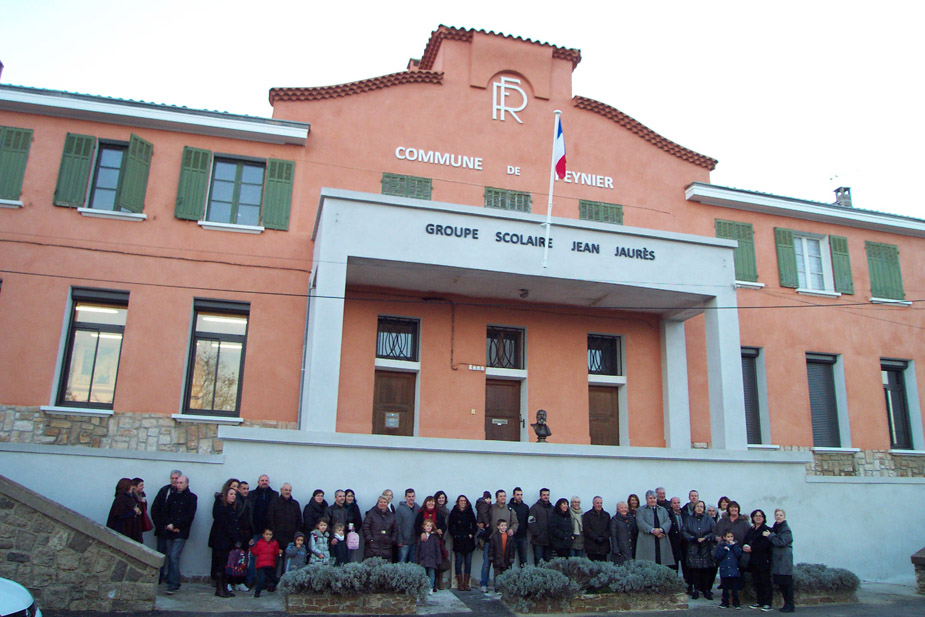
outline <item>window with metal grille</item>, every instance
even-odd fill
[[[385,195],[391,195],[430,200],[432,192],[432,180],[427,178],[390,173],[383,173],[381,181],[381,193]]]
[[[813,444],[817,447],[841,447],[841,439],[836,398],[834,375],[834,366],[836,359],[835,355],[807,353],[806,356],[813,436]]]
[[[523,192],[489,187],[485,187],[484,199],[485,207],[531,213],[531,194],[528,192]]]
[[[589,334],[587,338],[588,352],[588,373],[595,375],[619,376],[623,374],[621,350],[621,338],[616,336],[596,335]]]
[[[490,327],[487,330],[487,356],[486,363],[488,367],[510,369],[523,369],[523,330],[512,328]]]
[[[747,440],[748,444],[762,444],[759,404],[757,360],[760,354],[760,349],[749,347],[741,347],[741,354],[746,421]]]
[[[379,317],[378,322],[376,356],[378,358],[416,362],[418,358],[418,331],[419,321],[411,319],[388,317]]]
[[[881,374],[885,397],[891,444],[891,449],[913,449],[910,422],[904,376],[908,363],[901,360],[885,360],[881,361]]]
[[[621,205],[587,200],[579,200],[579,219],[584,220],[622,225],[623,223],[623,211]]]

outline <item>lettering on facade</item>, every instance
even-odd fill
[[[600,254],[600,245],[595,243],[591,243],[576,241],[572,241],[571,251],[576,252],[583,252],[587,253]]]
[[[456,226],[428,223],[425,227],[426,233],[437,236],[452,237],[467,239],[478,240],[479,234],[479,229],[475,228],[460,226]]]
[[[523,89],[518,86],[522,82],[518,79],[501,76],[499,81],[493,82],[493,95],[492,118],[494,120],[505,121],[505,114],[510,113],[518,123],[523,124],[522,120],[517,116],[517,112],[522,111],[527,105],[528,100],[526,94]],[[507,104],[507,99],[510,95],[511,91],[518,93],[521,98],[521,103],[519,107],[509,107]]]
[[[467,168],[481,171],[483,168],[483,159],[479,157],[438,152],[416,148],[400,146],[396,148],[395,153],[396,158],[400,160],[416,161],[426,163],[438,165],[442,165],[459,168]]]
[[[613,177],[574,171],[566,171],[562,182],[579,184],[601,188],[605,188],[614,189]]]
[[[546,240],[544,236],[536,236],[505,232],[495,232],[495,241],[501,243],[506,243],[510,244],[543,248],[546,246]],[[548,248],[553,248],[553,238],[549,238],[549,244]]]
[[[655,251],[647,248],[641,248],[643,249],[620,247],[616,247],[614,256],[617,257],[631,258],[649,261],[654,261],[656,257]]]

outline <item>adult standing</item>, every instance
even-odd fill
[[[300,531],[302,524],[302,516],[299,502],[292,497],[292,488],[289,483],[285,483],[281,486],[279,495],[269,504],[266,519],[266,527],[273,531],[273,537],[281,547],[288,547],[289,543],[293,541],[296,532]],[[284,560],[279,560],[277,576],[281,575]],[[262,529],[257,532],[262,534]]]
[[[658,487],[655,489],[656,493],[656,503],[667,511],[671,510],[670,509],[670,502],[667,496],[665,487]]]
[[[689,501],[682,508],[682,517],[685,518],[694,514],[694,509],[698,501],[700,501],[699,496],[699,492],[695,489],[691,489],[689,492]]]
[[[766,524],[766,516],[763,510],[757,509],[750,514],[752,525],[746,536],[743,552],[749,554],[748,571],[751,572],[756,594],[756,603],[749,607],[756,609],[771,610],[772,598],[771,575],[771,563],[772,545],[763,532],[770,531]]]
[[[529,509],[528,520],[528,531],[533,550],[534,565],[539,565],[540,561],[549,561],[551,557],[549,530],[549,522],[553,507],[549,500],[549,488],[542,488],[539,493],[539,500]]]
[[[438,590],[444,588],[445,581],[444,576],[446,572],[452,570],[452,563],[449,556],[452,549],[452,537],[445,533],[440,536],[440,539],[443,544],[443,557],[440,565],[437,569],[436,576],[436,586]],[[436,502],[436,508],[444,516],[444,520],[448,522],[449,514],[449,510],[447,506],[448,501],[448,497],[445,491],[439,490],[434,495]],[[452,579],[447,587],[452,588]]]
[[[737,544],[741,545],[745,543],[745,539],[750,527],[748,521],[741,515],[739,503],[735,501],[730,501],[727,506],[727,514],[721,517],[716,526],[715,532],[716,536],[716,540],[719,544],[723,541],[723,537],[727,531],[732,531]]]
[[[636,515],[637,526],[638,530],[636,555],[636,559],[651,561],[668,566],[673,565],[674,561],[668,534],[671,526],[671,522],[667,511],[657,504],[655,491],[649,490],[645,492],[646,506],[639,509]]]
[[[324,518],[329,506],[325,499],[325,495],[324,491],[320,489],[314,490],[311,498],[303,510],[302,515],[303,522],[302,527],[303,532],[307,538],[311,536],[312,531],[316,528],[317,522]]]
[[[240,538],[237,514],[235,510],[235,504],[237,500],[237,487],[228,486],[219,497],[216,506],[213,510],[213,523],[210,535],[212,550],[212,576],[215,581],[216,587],[215,595],[219,597],[234,597],[234,593],[226,589],[225,567],[230,552],[240,542]]]
[[[509,505],[517,517],[519,525],[513,536],[515,543],[515,547],[520,563],[520,567],[524,567],[528,563],[527,558],[528,532],[529,506],[523,502],[523,493],[522,488],[518,486],[513,489],[512,494],[512,500]]]
[[[116,484],[114,499],[109,512],[106,525],[115,531],[138,542],[141,542],[140,527],[135,521],[140,517],[141,512],[132,493],[132,480],[128,478],[121,478]]]
[[[153,524],[148,513],[148,504],[145,491],[145,484],[143,478],[137,477],[132,479],[132,494],[141,513],[139,517],[134,521],[137,526],[137,540],[143,544],[143,534],[153,529]]]
[[[763,536],[767,538],[772,545],[771,560],[771,572],[774,582],[780,589],[784,602],[781,612],[794,612],[793,559],[792,548],[793,538],[792,533],[786,520],[786,514],[783,509],[777,508],[774,514],[775,522],[771,530],[763,532]]]
[[[635,515],[631,513],[627,502],[622,501],[617,503],[616,508],[617,512],[610,521],[611,553],[611,560],[619,566],[634,559],[638,532]]]
[[[552,512],[549,518],[549,539],[552,550],[553,557],[569,557],[573,539],[569,501],[564,498],[558,499]]]
[[[603,509],[603,500],[601,496],[595,496],[592,500],[592,508],[583,514],[582,518],[584,539],[584,549],[589,559],[593,561],[606,561],[610,550],[610,528],[611,518],[608,512]]]
[[[198,498],[189,488],[189,478],[181,475],[177,478],[175,492],[170,495],[166,502],[166,523],[164,528],[166,537],[167,576],[167,593],[172,594],[180,589],[181,582],[180,558],[187,539],[188,540],[197,509]]]
[[[367,512],[362,525],[363,535],[365,542],[364,558],[381,557],[387,560],[391,560],[393,546],[397,545],[398,533],[398,527],[395,519],[395,515],[389,508],[389,502],[387,497],[380,495],[377,500],[377,504]]]
[[[413,488],[407,488],[404,494],[404,501],[396,505],[395,516],[398,527],[398,562],[415,562],[414,554],[416,545],[415,520],[420,506],[415,500],[416,493]]]
[[[154,526],[154,530],[156,542],[156,550],[161,553],[166,555],[167,551],[166,546],[167,537],[165,532],[166,520],[166,503],[171,492],[175,493],[177,480],[182,475],[182,471],[178,470],[172,470],[169,476],[170,480],[168,484],[160,488],[151,506],[151,516]],[[159,572],[159,584],[166,581],[167,571],[167,563],[166,559]]]
[[[507,523],[507,528],[504,533],[510,538],[514,536],[520,524],[514,511],[506,502],[506,492],[502,489],[497,489],[495,495],[495,503],[489,507],[486,519],[487,534],[485,536],[480,582],[480,589],[481,593],[487,593],[490,568],[493,563],[491,548],[491,540],[498,532],[498,523],[503,520]]]
[[[668,512],[671,523],[671,527],[668,533],[675,565],[670,567],[676,571],[682,566],[684,559],[683,547],[684,541],[681,534],[682,520],[680,498],[676,496],[669,499],[669,505]],[[686,574],[683,580],[687,581]]]
[[[259,540],[263,532],[267,528],[266,517],[270,503],[278,497],[278,492],[270,487],[270,479],[268,475],[263,474],[258,477],[257,486],[248,492],[247,501],[250,506],[250,526],[253,534],[250,539],[254,542]],[[246,583],[251,586],[255,584],[256,574],[256,560],[248,550],[248,571],[246,579]]]
[[[250,571],[251,563],[255,561],[247,548],[248,544],[253,538],[255,534],[253,527],[253,503],[248,499],[250,492],[249,483],[243,480],[239,482],[237,496],[235,500],[235,509],[239,530],[239,535],[247,556],[248,562],[248,573],[245,577],[243,582],[239,582],[236,588],[239,591],[249,591],[247,583],[253,580],[250,576]]]
[[[212,509],[212,516],[213,520],[207,544],[212,551],[212,559],[210,575],[215,582],[219,569],[224,574],[224,566],[227,559],[227,552],[220,564],[216,564],[216,559],[222,559],[221,551],[214,551],[215,536],[217,529],[217,522],[221,515],[219,511],[226,507],[226,496],[229,489],[237,490],[240,482],[235,478],[229,478],[222,486],[220,490],[214,494],[214,499]],[[232,503],[232,509],[235,501],[236,499]]]
[[[457,580],[457,587],[459,591],[470,591],[470,584],[472,555],[476,547],[475,537],[478,531],[478,527],[473,510],[465,495],[459,495],[457,499],[456,504],[450,513],[448,524],[448,533],[453,540],[453,550],[455,557],[455,568]]]
[[[347,532],[353,531],[357,534],[357,538],[363,539],[362,528],[363,518],[362,513],[356,501],[356,496],[354,490],[349,488],[345,490],[345,505],[350,511],[350,517],[347,527]],[[361,557],[360,551],[356,549],[351,549],[348,544],[348,561],[359,561]]]
[[[686,539],[685,552],[685,572],[689,573],[692,587],[690,593],[692,599],[698,599],[701,592],[707,600],[712,600],[712,586],[715,579],[715,563],[713,558],[715,530],[715,520],[706,514],[706,504],[699,500],[694,507],[694,514],[685,518],[682,533]]]
[[[569,512],[572,525],[573,540],[570,552],[570,556],[575,557],[585,557],[585,552],[584,548],[585,542],[581,506],[581,499],[577,496],[573,496],[570,501],[570,507]]]

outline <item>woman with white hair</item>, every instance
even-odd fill
[[[792,548],[793,538],[792,533],[786,520],[786,512],[779,507],[774,513],[775,522],[771,530],[767,530],[762,533],[772,543],[771,562],[771,572],[774,582],[780,589],[784,602],[781,612],[794,612],[793,559]]]

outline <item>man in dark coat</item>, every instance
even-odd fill
[[[175,492],[177,479],[183,474],[180,470],[173,470],[170,474],[170,483],[162,487],[158,492],[150,508],[150,512],[157,544],[157,551],[166,555],[167,551],[166,545],[167,539],[165,532],[166,520],[166,504],[171,491]],[[165,560],[160,570],[159,577],[159,584],[166,581],[167,571],[167,561]]]
[[[592,501],[592,508],[582,515],[582,524],[584,539],[584,549],[589,559],[593,561],[606,561],[610,550],[610,532],[609,528],[611,519],[609,513],[604,510],[602,497],[596,495]]]
[[[386,497],[380,496],[377,501],[377,505],[368,511],[363,521],[362,528],[365,543],[364,558],[381,557],[387,560],[391,560],[392,552],[392,547],[397,545],[398,537],[398,528],[394,513],[389,508],[389,503]]]
[[[175,490],[166,500],[166,514],[164,531],[166,538],[166,553],[168,566],[167,575],[167,593],[171,594],[179,590],[181,577],[180,568],[180,557],[185,544],[188,539],[197,508],[198,497],[189,490],[189,479],[185,476],[178,476]]]
[[[289,483],[285,483],[281,487],[279,496],[271,502],[267,510],[266,527],[273,531],[274,537],[280,547],[287,547],[289,543],[293,541],[295,533],[300,531],[302,524],[302,515],[300,505],[292,496],[292,488]],[[278,575],[282,575],[282,570],[285,560],[280,559],[278,567]]]
[[[681,532],[683,525],[681,506],[679,497],[672,497],[669,502],[669,507],[668,512],[671,523],[671,527],[668,533],[669,541],[670,542],[675,563],[671,568],[677,571],[680,564],[683,564],[685,552],[685,542]],[[685,582],[689,578],[685,575]]]
[[[267,527],[266,522],[266,517],[269,506],[278,496],[278,492],[270,487],[270,479],[265,473],[258,478],[257,487],[249,492],[246,500],[251,504],[252,514],[252,519],[251,526],[254,531],[256,541]]]
[[[523,490],[519,487],[515,487],[512,492],[512,500],[510,503],[510,507],[516,515],[519,522],[518,527],[513,537],[517,554],[519,558],[521,567],[527,565],[528,521],[530,507],[523,502]]]
[[[551,553],[549,531],[549,522],[553,507],[549,500],[549,488],[542,488],[540,492],[540,499],[529,509],[528,520],[528,531],[533,549],[534,565],[539,565],[539,561],[549,561],[552,557]]]

